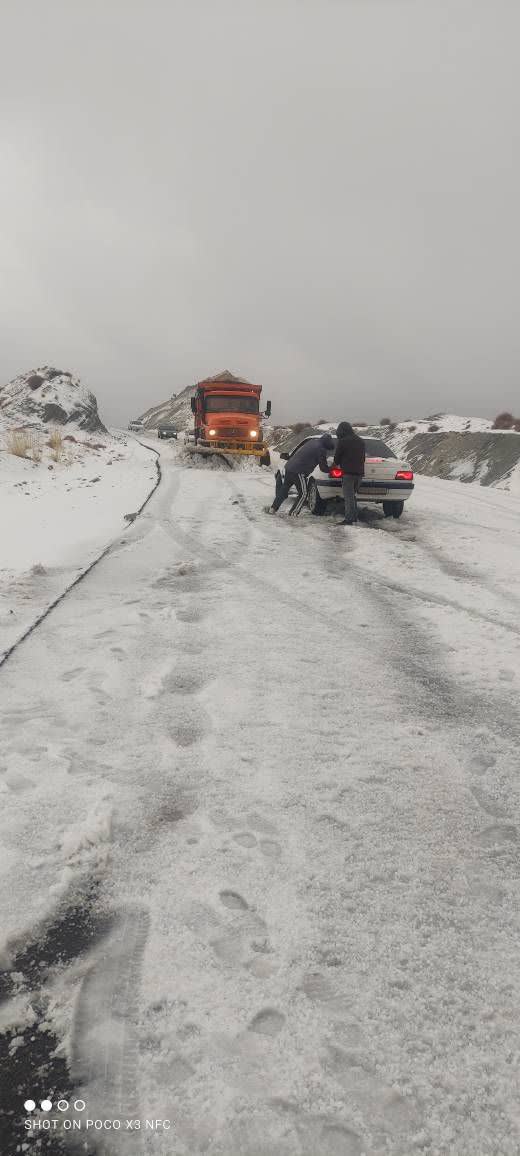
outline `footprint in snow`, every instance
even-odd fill
[[[476,786],[471,788],[471,792],[481,809],[488,814],[495,818],[505,818],[505,810],[489,796],[479,787]]]
[[[200,741],[207,735],[211,728],[211,721],[208,715],[201,709],[196,709],[185,706],[181,709],[177,709],[169,727],[169,732],[172,739],[181,747],[189,747]]]
[[[245,911],[249,910],[249,906],[246,901],[239,893],[231,890],[224,890],[219,893],[219,897],[223,905],[229,909],[236,910]]]
[[[472,760],[470,769],[476,774],[483,775],[488,770],[496,764],[496,758],[494,755],[483,752],[476,755]]]
[[[77,667],[64,672],[61,678],[62,681],[69,682],[78,677],[85,671],[86,667]]]
[[[180,664],[179,662],[174,669],[164,676],[161,687],[161,693],[172,693],[186,695],[194,694],[201,690],[206,685],[209,676],[205,672],[203,667],[198,668],[192,664],[188,663]]]
[[[321,1062],[325,1074],[337,1082],[348,1095],[349,1100],[365,1118],[366,1123],[386,1137],[388,1133],[404,1135],[418,1128],[420,1121],[415,1103],[390,1086],[383,1083],[376,1074],[376,1066],[366,1051],[346,1050],[335,1045],[328,1045]]]
[[[192,623],[197,623],[201,622],[208,612],[199,605],[190,607],[180,608],[177,611],[177,617],[180,621]]]
[[[481,846],[486,847],[503,846],[518,840],[518,831],[515,825],[509,824],[495,824],[486,828],[477,836],[477,840]]]
[[[282,854],[282,847],[276,840],[270,839],[259,839],[251,832],[246,831],[233,834],[233,839],[238,845],[248,849],[258,846],[264,856],[271,859],[279,859]]]
[[[285,1023],[285,1016],[273,1007],[266,1007],[256,1014],[248,1026],[248,1030],[261,1035],[273,1037],[279,1034]]]

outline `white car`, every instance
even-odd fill
[[[409,464],[396,456],[392,450],[380,439],[364,437],[366,455],[364,476],[360,483],[357,495],[357,503],[382,504],[384,516],[399,518],[404,510],[404,503],[412,494],[414,487],[414,474]],[[342,470],[331,465],[327,475],[317,466],[308,480],[307,503],[311,512],[316,515],[324,513],[330,501],[342,498]],[[303,443],[302,441],[288,456],[282,455],[288,467],[292,456]],[[327,456],[330,464],[333,460],[333,453]]]

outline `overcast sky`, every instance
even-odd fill
[[[226,367],[262,383],[273,404],[273,420],[423,415],[444,409],[492,416],[501,408],[519,412],[520,136],[520,3],[511,0],[0,0],[1,181],[0,383],[21,371],[46,363],[77,372],[96,393],[104,419],[120,424],[188,384]]]

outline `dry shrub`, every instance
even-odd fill
[[[505,430],[518,429],[520,425],[520,419],[514,418],[512,414],[508,412],[502,412],[495,417],[492,428],[499,430]]]
[[[32,449],[34,440],[31,434],[24,430],[10,430],[7,435],[7,448],[8,452],[15,456],[23,458],[27,458],[28,454]]]
[[[428,428],[428,432],[438,432],[440,428],[438,424],[434,423],[431,423]]]
[[[383,426],[387,426],[391,425],[391,420],[389,417],[385,417],[380,419],[380,425]]]
[[[408,428],[408,432],[413,432],[417,429],[416,425],[411,424]]]
[[[63,453],[63,434],[57,429],[53,429],[50,434],[47,444],[51,449],[51,457],[53,461],[57,462],[61,460]]]

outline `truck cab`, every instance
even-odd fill
[[[260,401],[262,386],[248,382],[226,372],[198,383],[190,403],[194,414],[194,438],[196,447],[201,451],[251,455],[268,461],[268,450],[264,441],[261,422]],[[266,403],[265,416],[269,416],[271,409],[270,402]]]

